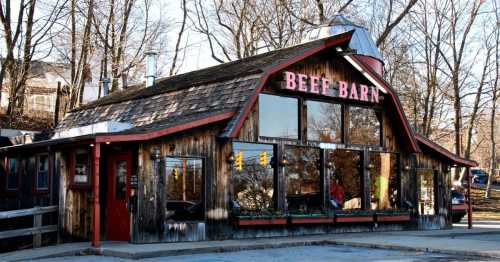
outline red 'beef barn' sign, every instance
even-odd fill
[[[314,94],[319,94],[327,96],[331,96],[361,101],[377,103],[379,102],[379,95],[378,88],[372,86],[368,86],[363,84],[349,83],[346,81],[332,81],[331,79],[286,71],[284,73],[285,82],[283,88],[289,90],[297,91]]]

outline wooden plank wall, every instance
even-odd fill
[[[92,194],[90,189],[72,189],[70,186],[69,159],[69,153],[65,151],[57,151],[55,165],[59,173],[59,223],[62,238],[66,241],[83,240],[89,240],[91,236],[92,208]]]
[[[161,213],[165,213],[165,200],[161,198],[166,195],[163,183],[157,176],[161,177],[163,174],[157,172],[153,167],[153,161],[150,154],[156,148],[161,149],[161,156],[200,157],[204,159],[205,171],[204,176],[204,185],[206,224],[206,235],[216,239],[224,239],[229,237],[230,226],[228,221],[229,189],[229,166],[226,161],[231,149],[225,141],[219,141],[216,137],[222,127],[217,125],[212,125],[203,129],[190,131],[144,143],[140,145],[138,153],[139,157],[138,166],[139,173],[138,206],[137,212],[134,216],[134,231],[132,241],[140,243],[146,243],[164,241],[169,239],[165,234],[167,225]]]
[[[438,158],[434,155],[423,153],[416,154],[416,164],[417,168],[431,170],[437,174],[434,176],[436,203],[435,201],[436,209],[436,214],[435,218],[428,218],[422,220],[419,226],[424,229],[427,227],[432,228],[436,228],[439,224],[439,228],[448,228],[452,226],[451,215],[451,189],[452,185],[451,172],[447,169],[450,164]],[[419,191],[419,186],[417,183],[417,198]]]

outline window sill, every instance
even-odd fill
[[[411,220],[410,212],[406,211],[392,210],[394,211],[379,211],[375,213],[376,221],[379,222],[407,222]]]
[[[291,224],[325,224],[334,223],[334,219],[333,217],[325,216],[303,215],[292,215],[291,214],[290,219]]]
[[[351,210],[347,211],[336,211],[335,214],[335,222],[338,223],[365,223],[374,222],[374,219],[373,212],[364,210]]]
[[[282,216],[275,216],[277,217],[269,216],[239,216],[241,217],[236,217],[235,221],[235,225],[238,226],[257,226],[276,225],[286,225],[287,223],[287,218]]]

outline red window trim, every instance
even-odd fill
[[[35,155],[35,166],[36,170],[35,175],[33,181],[34,182],[33,187],[33,192],[36,194],[45,194],[49,192],[50,190],[52,174],[52,163],[49,152],[45,152],[43,153],[39,153]],[[39,165],[39,160],[42,155],[48,156],[47,157],[48,164],[47,169],[47,188],[39,188],[38,185]]]
[[[91,150],[87,148],[83,147],[78,147],[80,148],[75,148],[74,150],[70,151],[69,168],[69,177],[70,179],[69,184],[69,188],[72,189],[90,190],[91,188],[92,173],[91,156]],[[76,153],[78,149],[83,149],[87,151],[89,158],[88,165],[89,167],[87,175],[88,175],[88,181],[85,183],[80,183],[74,182],[75,173],[76,159]]]
[[[20,161],[18,157],[6,157],[5,160],[6,171],[5,186],[6,192],[10,193],[14,192],[18,192],[21,184],[21,178],[19,170],[20,169],[19,164]],[[9,179],[10,173],[9,175],[10,165],[10,159],[14,159],[16,160],[16,164],[17,180],[18,180],[16,188],[9,188]]]

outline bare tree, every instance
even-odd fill
[[[169,71],[169,75],[171,76],[177,73],[177,63],[178,57],[180,50],[180,46],[182,39],[182,37],[185,31],[186,27],[188,8],[187,10],[186,0],[182,0],[181,8],[183,12],[183,16],[182,20],[181,27],[178,34],[173,56],[172,61],[172,63]]]
[[[500,95],[500,89],[499,85],[500,75],[500,32],[500,10],[495,0],[493,4],[493,8],[495,15],[496,26],[494,33],[494,62],[494,70],[493,79],[491,87],[491,99],[490,124],[490,156],[489,171],[489,175],[485,192],[485,198],[489,198],[490,194],[491,182],[492,178],[495,174],[497,162],[496,145],[496,131],[497,133],[496,124],[497,110],[498,102]]]
[[[24,102],[24,96],[26,85],[30,72],[31,63],[35,55],[38,55],[39,47],[44,44],[47,44],[46,40],[54,24],[62,16],[62,7],[65,3],[61,1],[57,1],[43,14],[36,15],[35,11],[40,10],[37,4],[38,0],[19,0],[17,17],[12,15],[12,9],[11,0],[7,0],[0,3],[0,22],[4,32],[4,39],[7,52],[6,56],[1,63],[2,68],[0,72],[0,83],[3,87],[5,75],[9,78],[7,83],[9,94],[9,102],[7,110],[10,124],[15,116],[23,114]],[[50,55],[50,47],[49,51],[41,56],[46,56]]]

